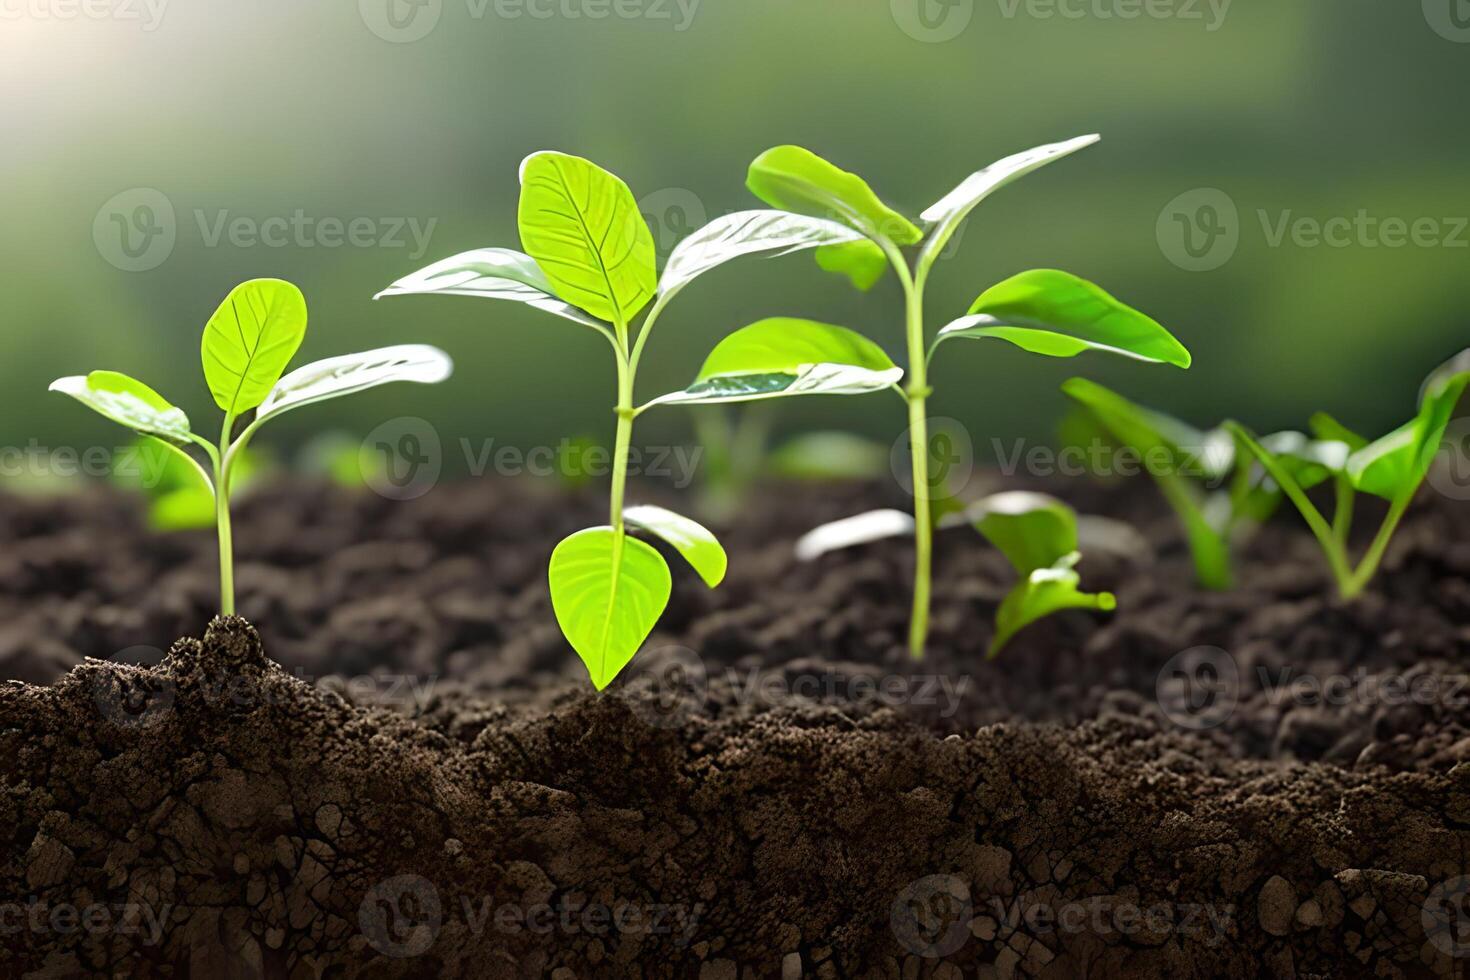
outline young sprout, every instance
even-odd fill
[[[378,295],[447,294],[517,301],[592,329],[611,346],[616,367],[615,438],[608,524],[576,532],[556,546],[547,569],[553,608],[563,633],[585,665],[596,689],[603,690],[632,659],[660,618],[671,593],[671,573],[660,552],[627,532],[630,527],[662,540],[680,554],[712,589],[724,578],[727,557],[714,535],[695,521],[657,506],[625,507],[628,460],[635,418],[657,404],[713,404],[806,394],[855,394],[892,387],[903,374],[877,346],[843,327],[790,318],[767,319],[741,329],[717,344],[690,387],[637,406],[634,397],[637,371],[652,330],[669,303],[697,277],[740,255],[779,253],[858,241],[861,237],[843,225],[818,218],[767,211],[747,211],[720,217],[678,244],[658,275],[653,238],[626,183],[582,157],[540,151],[522,162],[518,223],[523,252],[490,247],[454,256],[400,280]]]
[[[1062,501],[1041,493],[1012,491],[994,494],[945,516],[937,525],[940,529],[968,523],[986,537],[1010,562],[1021,578],[997,610],[995,630],[987,655],[992,660],[1019,631],[1042,618],[1067,609],[1114,610],[1116,599],[1109,593],[1090,594],[1080,591],[1080,578],[1075,568],[1080,558],[1077,514]],[[833,522],[810,531],[796,545],[797,558],[810,561],[828,552],[913,533],[914,517],[900,510],[884,509]]]
[[[1082,378],[1072,378],[1061,387],[1101,431],[1088,439],[1101,438],[1127,449],[1143,464],[1182,523],[1200,585],[1215,591],[1233,587],[1232,545],[1275,513],[1283,497],[1282,491],[1226,426],[1202,431],[1164,414],[1137,405],[1101,385]],[[1315,440],[1296,432],[1280,432],[1264,437],[1260,443],[1280,459],[1302,489],[1309,489],[1327,480],[1343,465],[1347,450],[1340,442]],[[1216,489],[1228,479],[1228,488]]]
[[[397,381],[437,383],[449,377],[453,364],[443,351],[424,345],[397,346],[318,361],[281,376],[303,341],[308,322],[305,300],[297,286],[280,280],[260,279],[244,282],[232,290],[205,326],[201,350],[204,378],[224,418],[217,444],[193,432],[188,416],[145,384],[119,372],[103,371],[58,379],[49,389],[67,394],[108,418],[155,440],[195,473],[212,494],[219,544],[221,614],[235,612],[232,539],[229,500],[236,487],[250,441],[263,423],[302,406]],[[202,449],[210,464],[208,470],[185,450],[191,444]],[[236,437],[238,423],[252,410],[255,415]]]
[[[1295,472],[1301,461],[1298,454],[1268,447],[1235,421],[1226,424],[1299,510],[1322,549],[1340,594],[1347,601],[1359,596],[1374,577],[1394,533],[1437,456],[1457,404],[1470,382],[1470,349],[1462,351],[1431,373],[1422,387],[1416,417],[1371,443],[1322,412],[1312,418],[1314,436],[1339,446],[1338,463],[1330,468],[1336,491],[1333,521],[1329,523],[1306,493],[1307,487]],[[1369,493],[1390,503],[1380,527],[1360,560],[1354,565],[1348,546],[1356,494]]]
[[[931,392],[927,372],[935,350],[943,341],[958,338],[1002,340],[1034,354],[1068,358],[1088,350],[1106,351],[1149,362],[1189,367],[1191,355],[1164,327],[1085,280],[1056,270],[1025,271],[982,292],[965,316],[940,329],[930,344],[925,327],[924,294],[932,267],[970,213],[992,193],[1026,174],[1098,141],[1095,135],[1040,147],[1004,159],[970,176],[922,215],[924,231],[884,204],[862,179],[797,146],[777,146],[758,157],[749,168],[748,186],[759,198],[780,209],[807,215],[830,216],[863,236],[858,242],[828,244],[816,256],[824,269],[844,273],[861,287],[871,286],[891,265],[905,294],[908,383],[901,393],[908,405],[914,495],[915,573],[909,647],[915,657],[922,656],[928,630],[935,483],[930,478],[927,400]],[[903,249],[916,248],[912,261]]]

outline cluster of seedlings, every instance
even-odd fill
[[[1027,270],[983,291],[965,314],[928,337],[924,291],[937,259],[973,210],[997,189],[1097,141],[1091,135],[1010,156],[970,176],[922,215],[923,229],[883,203],[866,182],[798,146],[775,147],[753,161],[746,184],[769,207],[718,217],[677,245],[659,273],[652,235],[627,184],[585,159],[556,152],[536,152],[521,164],[518,220],[521,249],[485,248],[453,256],[393,283],[380,296],[443,294],[515,301],[599,333],[612,349],[616,381],[616,431],[607,523],[570,534],[551,553],[548,575],[555,618],[600,691],[619,675],[654,629],[670,598],[672,574],[660,552],[636,534],[658,538],[679,554],[711,589],[723,580],[728,559],[716,537],[697,521],[661,507],[625,503],[628,458],[635,421],[655,405],[708,406],[802,395],[895,392],[907,408],[913,472],[914,513],[876,511],[814,530],[797,548],[803,558],[893,533],[913,534],[916,560],[909,649],[921,657],[927,640],[933,533],[947,522],[971,524],[1011,561],[1019,581],[998,609],[992,657],[1023,627],[1063,608],[1113,609],[1114,596],[1084,592],[1080,584],[1077,516],[1061,500],[1028,491],[996,494],[961,509],[948,502],[932,473],[927,408],[929,363],[943,341],[959,338],[1001,340],[1030,353],[1067,358],[1092,350],[1187,369],[1191,355],[1164,327],[1086,280],[1057,270]],[[1219,589],[1230,585],[1230,549],[1239,529],[1262,521],[1285,497],[1299,507],[1325,550],[1344,597],[1362,591],[1438,448],[1456,401],[1470,379],[1470,351],[1430,376],[1415,420],[1371,444],[1323,415],[1313,420],[1314,438],[1288,432],[1258,440],[1234,422],[1203,434],[1080,378],[1065,384],[1094,432],[1140,451],[1161,449],[1199,464],[1194,472],[1206,483],[1234,473],[1228,489],[1207,495],[1182,464],[1155,476],[1183,521],[1202,584]],[[297,287],[274,279],[237,286],[206,325],[202,349],[205,379],[225,419],[217,444],[194,433],[185,414],[141,382],[111,371],[61,379],[52,386],[165,447],[182,469],[179,488],[208,493],[220,537],[221,611],[234,611],[229,499],[244,472],[249,441],[262,423],[291,408],[394,381],[439,382],[452,372],[448,356],[433,347],[410,345],[327,359],[281,376],[305,335],[307,307]],[[699,276],[741,256],[786,254],[813,249],[818,264],[866,291],[892,268],[905,294],[907,374],[876,343],[845,327],[790,316],[766,319],[732,332],[714,347],[689,387],[638,403],[634,387],[647,342],[667,305]],[[1357,567],[1346,554],[1356,492],[1387,497],[1392,506],[1377,537]],[[1337,514],[1329,524],[1306,493],[1329,479],[1337,483]],[[208,469],[185,450],[202,449]]]

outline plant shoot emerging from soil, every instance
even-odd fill
[[[875,344],[842,327],[793,318],[765,319],[733,333],[715,346],[692,385],[638,406],[633,398],[637,371],[655,324],[673,298],[697,277],[738,256],[792,251],[862,241],[858,234],[836,221],[772,211],[745,211],[718,218],[680,243],[658,275],[653,238],[626,183],[586,159],[556,152],[538,152],[523,161],[518,221],[523,252],[490,247],[454,256],[396,282],[379,296],[449,294],[518,301],[591,329],[610,345],[616,367],[615,438],[608,524],[576,532],[556,546],[547,569],[553,605],[561,630],[586,666],[595,688],[604,689],[633,658],[662,615],[671,593],[671,573],[662,555],[651,545],[627,534],[629,525],[662,540],[684,557],[711,589],[725,577],[726,554],[713,534],[691,519],[657,506],[625,507],[629,450],[635,418],[656,404],[707,405],[804,394],[856,394],[892,387],[903,374]]]
[[[778,146],[761,155],[751,164],[747,184],[754,194],[775,207],[800,214],[831,217],[862,235],[858,241],[825,245],[816,255],[823,268],[848,275],[861,289],[872,286],[891,265],[899,279],[906,301],[907,384],[900,392],[908,406],[914,502],[915,568],[909,647],[915,657],[922,656],[928,632],[935,486],[930,476],[927,399],[933,393],[928,383],[928,366],[939,343],[952,338],[999,339],[1027,351],[1053,357],[1071,357],[1088,350],[1106,351],[1145,361],[1188,368],[1191,355],[1164,327],[1081,278],[1054,270],[1030,270],[984,290],[965,316],[940,329],[931,344],[925,330],[924,294],[935,263],[969,214],[993,192],[1030,172],[1095,143],[1095,135],[1040,147],[1008,157],[972,175],[923,214],[924,231],[882,202],[862,178],[842,170],[800,146]],[[917,249],[912,263],[904,248]]]
[[[195,433],[186,414],[145,384],[119,372],[101,371],[58,379],[49,389],[67,394],[106,417],[156,441],[198,476],[211,493],[219,542],[220,612],[227,615],[235,612],[230,495],[237,485],[251,439],[265,422],[299,407],[397,381],[436,383],[447,379],[453,366],[445,352],[425,345],[397,346],[320,360],[282,376],[305,337],[308,311],[301,291],[289,282],[261,278],[235,286],[205,326],[200,350],[205,381],[224,416],[217,443]],[[202,450],[209,463],[208,469],[185,450],[192,444]],[[236,437],[237,424],[253,410],[254,416]]]
[[[1375,575],[1393,535],[1438,454],[1455,409],[1470,380],[1470,349],[1465,349],[1431,373],[1421,388],[1417,415],[1380,439],[1370,442],[1322,412],[1313,417],[1310,425],[1318,439],[1335,444],[1339,451],[1333,464],[1311,461],[1329,467],[1336,489],[1333,519],[1329,522],[1306,494],[1307,485],[1297,476],[1302,460],[1289,452],[1274,450],[1236,422],[1226,423],[1301,513],[1323,551],[1341,597],[1350,600],[1359,596]],[[1355,565],[1348,549],[1356,495],[1363,492],[1388,501],[1389,508],[1367,550]]]

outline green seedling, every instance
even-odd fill
[[[216,501],[212,486],[197,467],[174,451],[172,445],[150,436],[143,436],[117,454],[114,470],[119,485],[144,493],[148,500],[148,522],[155,530],[167,532],[208,528],[214,525]],[[266,467],[260,453],[253,449],[240,453],[235,463],[232,480],[232,493],[238,499],[259,481]]]
[[[1076,565],[1080,560],[1078,521],[1074,510],[1061,501],[1041,493],[1013,491],[991,495],[946,515],[935,525],[941,529],[965,525],[974,527],[1004,554],[1021,578],[998,608],[994,634],[986,655],[993,660],[1019,631],[1045,617],[1067,609],[1114,610],[1116,599],[1109,593],[1092,594],[1081,591]],[[828,552],[913,533],[914,517],[900,510],[884,509],[833,522],[811,531],[796,543],[797,558],[810,561]]]
[[[562,631],[587,668],[595,688],[603,690],[633,658],[660,618],[671,592],[671,573],[661,554],[647,542],[627,534],[630,527],[661,540],[678,552],[712,589],[725,575],[726,555],[714,535],[693,520],[659,507],[624,507],[629,452],[635,418],[657,404],[708,405],[805,394],[857,394],[894,386],[903,374],[877,346],[845,328],[790,317],[764,320],[730,334],[713,349],[691,386],[638,406],[634,400],[636,374],[654,327],[670,302],[697,277],[739,256],[778,253],[857,241],[861,236],[834,221],[770,211],[739,212],[715,220],[677,245],[658,275],[653,238],[626,183],[584,158],[540,151],[522,163],[518,223],[523,252],[497,248],[480,249],[443,260],[393,284],[379,296],[447,294],[517,301],[591,329],[611,346],[616,367],[615,438],[608,524],[579,531],[562,541],[552,553],[548,573],[553,608]]]
[[[1233,587],[1232,546],[1275,512],[1284,497],[1280,485],[1268,476],[1243,444],[1224,426],[1202,431],[1164,414],[1139,406],[1101,385],[1082,378],[1069,379],[1061,389],[1076,402],[1096,429],[1075,434],[1073,441],[1095,442],[1101,440],[1130,451],[1153,479],[1182,524],[1200,585],[1212,590],[1224,590]],[[1348,451],[1340,442],[1312,439],[1298,432],[1277,432],[1260,440],[1305,491],[1326,481],[1344,462]]]
[[[859,287],[869,287],[892,266],[905,294],[908,383],[900,392],[908,406],[914,498],[915,572],[909,647],[915,657],[922,655],[928,632],[935,483],[930,478],[927,400],[931,393],[927,371],[936,348],[947,339],[999,339],[1032,353],[1068,358],[1089,350],[1110,352],[1149,362],[1189,367],[1190,353],[1163,327],[1086,280],[1055,270],[1025,271],[982,292],[966,315],[944,326],[930,343],[925,327],[924,295],[933,266],[971,212],[992,193],[1026,174],[1097,142],[1098,136],[1085,137],[1043,146],[1004,159],[972,175],[920,216],[927,226],[923,230],[883,203],[864,180],[797,146],[779,146],[764,153],[749,167],[748,186],[759,198],[785,211],[833,218],[863,236],[856,242],[826,244],[816,254],[822,268],[848,275]],[[904,249],[917,250],[911,262]]]
[[[1226,424],[1299,510],[1322,549],[1341,596],[1349,601],[1361,594],[1376,573],[1396,529],[1435,461],[1456,406],[1470,381],[1470,348],[1456,355],[1429,375],[1420,392],[1418,413],[1411,420],[1371,443],[1323,412],[1313,417],[1311,426],[1315,437],[1340,446],[1340,464],[1331,468],[1335,487],[1334,517],[1330,523],[1312,501],[1292,468],[1301,462],[1290,452],[1274,451],[1237,422]],[[1361,492],[1387,500],[1389,507],[1375,535],[1360,560],[1354,563],[1348,549],[1356,498]]]
[[[249,442],[264,423],[303,406],[397,381],[436,383],[449,377],[453,364],[443,351],[424,345],[399,346],[324,359],[282,375],[306,336],[307,308],[299,288],[282,280],[260,279],[243,283],[232,290],[204,327],[201,352],[205,381],[224,417],[217,444],[193,432],[188,416],[147,385],[119,372],[103,371],[58,379],[49,388],[73,397],[104,416],[141,434],[155,439],[211,489],[219,543],[221,614],[235,612],[232,534],[229,501],[237,486]],[[209,470],[185,450],[192,444],[202,450],[210,465]],[[236,425],[252,410],[255,415],[236,437]]]

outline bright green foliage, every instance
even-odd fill
[[[964,221],[988,195],[1029,173],[1095,143],[1099,137],[1089,135],[1012,155],[974,173],[923,213],[924,232],[883,203],[864,180],[797,146],[780,146],[765,152],[751,164],[747,184],[754,194],[773,206],[801,214],[832,218],[863,234],[865,242],[823,246],[816,257],[823,269],[843,273],[864,289],[881,277],[880,254],[895,271],[906,298],[907,387],[899,390],[908,406],[914,500],[915,575],[909,646],[914,657],[921,657],[927,640],[933,530],[941,512],[954,509],[936,496],[930,477],[927,400],[932,392],[928,379],[929,363],[940,342],[955,337],[1001,339],[1032,353],[1067,358],[1092,349],[1185,368],[1190,365],[1190,353],[1158,323],[1083,279],[1051,269],[1023,272],[983,292],[965,317],[951,323],[930,341],[924,323],[924,296],[930,272]],[[902,251],[906,246],[919,246],[912,260]],[[847,540],[851,535],[835,535],[833,540]]]
[[[523,163],[519,223],[523,253],[502,249],[482,249],[454,256],[397,281],[380,295],[440,294],[478,296],[520,302],[596,329],[614,348],[618,398],[608,525],[572,534],[554,551],[548,575],[559,624],[600,691],[630,662],[660,616],[669,595],[669,571],[658,551],[626,535],[629,524],[672,545],[712,588],[725,576],[725,554],[712,534],[694,521],[657,507],[623,508],[633,421],[656,404],[734,401],[813,393],[860,393],[893,384],[902,374],[875,345],[841,328],[795,320],[763,321],[736,333],[717,347],[693,388],[635,406],[633,388],[645,345],[666,305],[696,278],[737,257],[843,246],[864,240],[852,228],[824,217],[751,210],[720,217],[679,243],[658,277],[652,238],[626,183],[582,158],[541,151]]]
[[[154,445],[173,455],[175,464],[187,467],[211,496],[219,539],[221,613],[234,613],[233,560],[229,497],[237,489],[247,447],[256,430],[268,418],[311,403],[395,381],[440,382],[449,376],[453,366],[444,352],[420,344],[333,358],[303,367],[285,378],[280,376],[303,340],[308,316],[304,299],[296,287],[280,280],[262,279],[245,282],[233,289],[206,324],[201,345],[204,376],[216,403],[226,413],[217,444],[193,432],[186,415],[144,384],[114,372],[101,371],[56,380],[50,389],[72,396],[103,415],[146,436],[158,437]],[[176,498],[165,506],[164,520],[170,524],[197,519],[199,498]],[[192,443],[204,451],[212,467],[207,470],[181,447]],[[255,417],[237,438],[234,429],[240,415],[256,408]]]
[[[610,526],[581,530],[564,539],[552,553],[548,573],[554,610],[561,630],[586,665],[596,690],[603,690],[634,656],[652,630],[666,606],[671,592],[670,570],[661,555],[649,544],[614,531]]]
[[[1116,607],[1116,599],[1109,593],[1091,594],[1080,591],[1080,577],[1074,568],[1080,559],[1076,514],[1069,506],[1045,494],[1017,491],[992,495],[973,506],[968,513],[976,528],[1005,555],[1022,579],[1003,601],[997,613],[996,632],[987,654],[993,659],[1017,632],[1042,618],[1066,609],[1090,609],[1110,611]]]
[[[1339,437],[1343,453],[1334,458],[1317,454],[1305,461],[1299,453],[1266,444],[1237,423],[1227,423],[1245,448],[1253,454],[1299,510],[1321,546],[1341,595],[1348,600],[1360,594],[1376,573],[1395,530],[1435,461],[1456,406],[1470,382],[1470,348],[1445,362],[1428,377],[1421,391],[1418,413],[1411,420],[1376,441],[1367,442],[1323,413],[1313,417],[1314,432]],[[1355,565],[1347,549],[1356,493],[1367,493],[1389,501],[1389,509],[1363,557]],[[1306,494],[1311,476],[1325,470],[1333,476],[1337,490],[1334,518],[1330,524]]]

